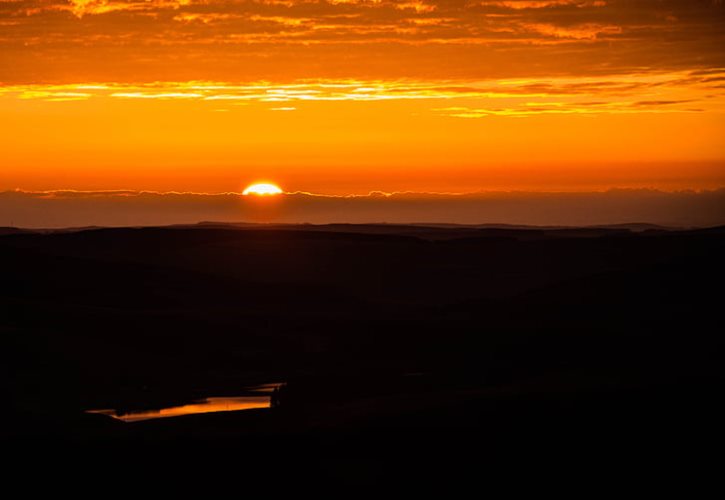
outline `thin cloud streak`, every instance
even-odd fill
[[[262,103],[366,102],[387,101],[450,101],[448,105],[428,108],[431,113],[460,118],[479,118],[493,115],[522,117],[543,114],[661,113],[705,111],[725,111],[725,94],[717,91],[725,75],[723,71],[700,75],[695,72],[682,72],[612,78],[553,78],[546,81],[530,80],[451,81],[307,80],[285,84],[262,82],[239,84],[219,82],[159,82],[133,85],[117,83],[52,85],[18,85],[0,86],[0,98],[57,102],[106,98],[156,101],[175,100],[207,102]],[[270,108],[281,111],[295,111],[298,105]],[[470,106],[472,100],[484,106]],[[465,99],[466,104],[454,104]]]

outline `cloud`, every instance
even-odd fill
[[[221,80],[232,81],[263,76],[329,78],[334,76],[390,78],[458,76],[465,78],[576,74],[621,74],[636,71],[674,71],[725,67],[725,54],[719,49],[725,41],[725,5],[718,1],[661,0],[542,0],[538,1],[358,0],[20,0],[0,2],[0,50],[3,54],[0,81],[26,82],[39,76],[49,82],[81,73],[87,80],[124,81],[131,75],[144,75],[144,81],[199,78],[213,66]]]
[[[490,116],[524,117],[545,114],[691,113],[695,108],[704,111],[725,112],[725,96],[717,93],[719,83],[725,76],[723,72],[701,75],[694,72],[683,72],[612,77],[550,78],[543,81],[527,79],[454,82],[450,81],[385,80],[304,80],[281,84],[258,82],[243,84],[198,81],[137,84],[108,83],[101,85],[20,85],[0,86],[0,99],[40,100],[54,102],[97,99],[158,101],[178,100],[216,106],[221,102],[240,104],[281,103],[272,109],[288,111],[319,102],[419,101],[417,112],[461,118],[480,118]]]
[[[378,222],[401,223],[419,222],[452,223],[496,223],[550,225],[582,225],[633,222],[646,222],[676,226],[709,226],[725,224],[725,189],[720,190],[667,192],[648,190],[618,190],[582,193],[494,192],[462,194],[408,193],[386,193],[376,192],[361,196],[328,196],[305,193],[290,193],[263,200],[234,193],[209,194],[120,191],[81,192],[73,191],[30,192],[16,191],[0,192],[0,226],[32,227],[125,226],[193,223],[203,221],[285,223],[361,223]]]
[[[536,32],[545,36],[560,39],[587,40],[594,40],[614,34],[621,34],[623,30],[622,26],[612,25],[605,25],[593,23],[585,23],[572,26],[559,26],[554,24],[535,23],[531,24],[525,24],[521,25],[524,29]]]

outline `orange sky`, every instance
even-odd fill
[[[371,190],[456,192],[503,189],[550,190],[595,190],[613,187],[713,188],[725,185],[725,8],[722,1],[580,0],[495,1],[289,0],[0,0],[0,110],[3,152],[0,161],[0,190],[123,189],[207,192],[241,191],[248,182],[271,179],[287,189],[336,194],[363,193]]]

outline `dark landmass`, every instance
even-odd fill
[[[682,493],[692,497],[721,493],[725,449],[722,311],[724,288],[725,228],[676,230],[646,225],[570,228],[391,225],[255,226],[206,223],[192,226],[37,232],[0,228],[0,261],[3,265],[0,295],[4,409],[0,437],[22,466],[43,457],[55,467],[61,460],[49,448],[81,450],[84,470],[99,469],[104,477],[137,477],[119,457],[132,456],[135,464],[163,461],[199,480],[206,467],[271,489],[315,484],[417,488],[479,488],[480,492],[557,489],[578,492]],[[278,408],[179,417],[128,424],[83,412],[90,408],[149,409],[210,396],[238,395],[252,384],[287,382]]]

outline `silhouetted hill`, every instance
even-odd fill
[[[2,389],[9,407],[2,433],[6,440],[74,443],[118,452],[198,446],[232,452],[240,447],[276,457],[314,446],[324,447],[333,458],[336,481],[359,469],[366,483],[391,482],[420,473],[445,482],[470,466],[455,456],[462,443],[477,450],[480,466],[492,470],[517,454],[540,457],[522,468],[529,473],[551,460],[542,450],[563,450],[604,470],[609,463],[625,463],[653,471],[682,472],[691,482],[695,470],[723,463],[710,455],[723,444],[723,337],[718,326],[723,294],[725,235],[723,228],[672,231],[619,228],[501,228],[365,225],[230,227],[206,224],[186,227],[100,229],[46,233],[14,232],[0,236],[0,260],[5,263],[0,291],[0,334],[2,338]],[[250,384],[287,381],[287,394],[279,408],[124,424],[82,412],[92,408],[141,409],[183,403],[201,397],[237,394]],[[382,446],[392,451],[401,477],[390,473],[391,461],[378,455]],[[314,462],[301,455],[298,472],[304,477]],[[576,460],[565,460],[556,467],[579,467]]]
[[[22,234],[27,233],[32,231],[11,227],[0,227],[0,236],[10,235],[17,234]]]
[[[593,227],[601,228],[622,229],[626,229],[637,232],[648,231],[663,231],[680,230],[684,228],[679,228],[667,227],[659,225],[647,223],[621,223],[619,224],[598,225]]]

